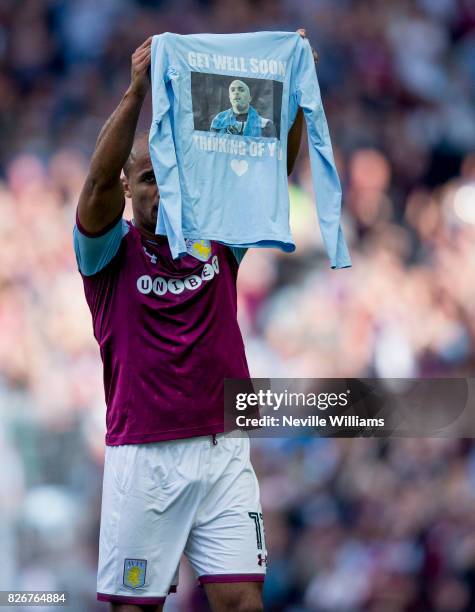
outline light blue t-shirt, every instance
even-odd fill
[[[167,235],[173,257],[182,257],[186,252],[185,239],[207,239],[238,247],[277,247],[288,252],[296,250],[289,228],[289,201],[287,177],[287,134],[301,106],[306,120],[313,184],[317,201],[317,211],[324,244],[332,267],[341,268],[351,266],[351,261],[340,224],[341,202],[341,187],[335,164],[311,49],[308,41],[295,32],[258,32],[260,33],[180,35],[167,33],[152,37],[152,85],[153,117],[150,135],[150,149],[153,166],[160,192],[160,203],[156,232]]]

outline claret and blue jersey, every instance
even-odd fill
[[[249,374],[242,337],[237,322],[236,282],[238,265],[245,251],[204,240],[188,240],[187,255],[176,261],[172,259],[167,239],[157,236],[156,242],[145,239],[134,225],[121,217],[98,234],[92,235],[82,228],[78,218],[74,230],[74,246],[79,270],[83,280],[86,299],[92,315],[94,334],[99,346],[104,368],[107,431],[105,444],[114,445],[142,443],[212,434],[224,431],[223,378],[248,378]]]

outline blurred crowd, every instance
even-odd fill
[[[71,595],[71,612],[106,608],[94,600],[105,420],[100,360],[72,249],[72,231],[77,200],[97,134],[128,85],[130,54],[150,34],[168,31],[183,33],[305,29],[320,58],[317,70],[344,191],[344,225],[353,260],[352,270],[330,271],[322,252],[305,141],[290,183],[292,228],[298,251],[291,255],[265,249],[247,253],[239,274],[239,314],[251,370],[254,377],[428,377],[471,376],[475,362],[475,4],[468,0],[181,0],[1,0],[0,5],[0,381],[0,542],[4,560],[0,589],[67,589]],[[261,486],[270,564],[265,590],[265,610],[296,612],[465,612],[475,609],[475,447],[471,440],[437,439],[253,440],[254,462]],[[166,609],[173,612],[208,609],[185,563],[178,594],[170,597]],[[145,129],[150,121],[150,99],[140,122]]]

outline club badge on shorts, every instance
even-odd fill
[[[211,244],[209,240],[202,240],[186,239],[186,245],[187,253],[191,255],[199,260],[204,262],[208,260],[211,254]]]
[[[147,560],[141,559],[126,559],[124,561],[124,567],[123,582],[124,586],[134,589],[144,586],[146,573]]]

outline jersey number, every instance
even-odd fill
[[[262,513],[253,512],[249,512],[248,514],[250,518],[254,521],[255,525],[256,533],[257,547],[258,551],[263,549],[262,543],[263,523],[263,517]],[[262,523],[262,529],[261,526],[261,521]]]

